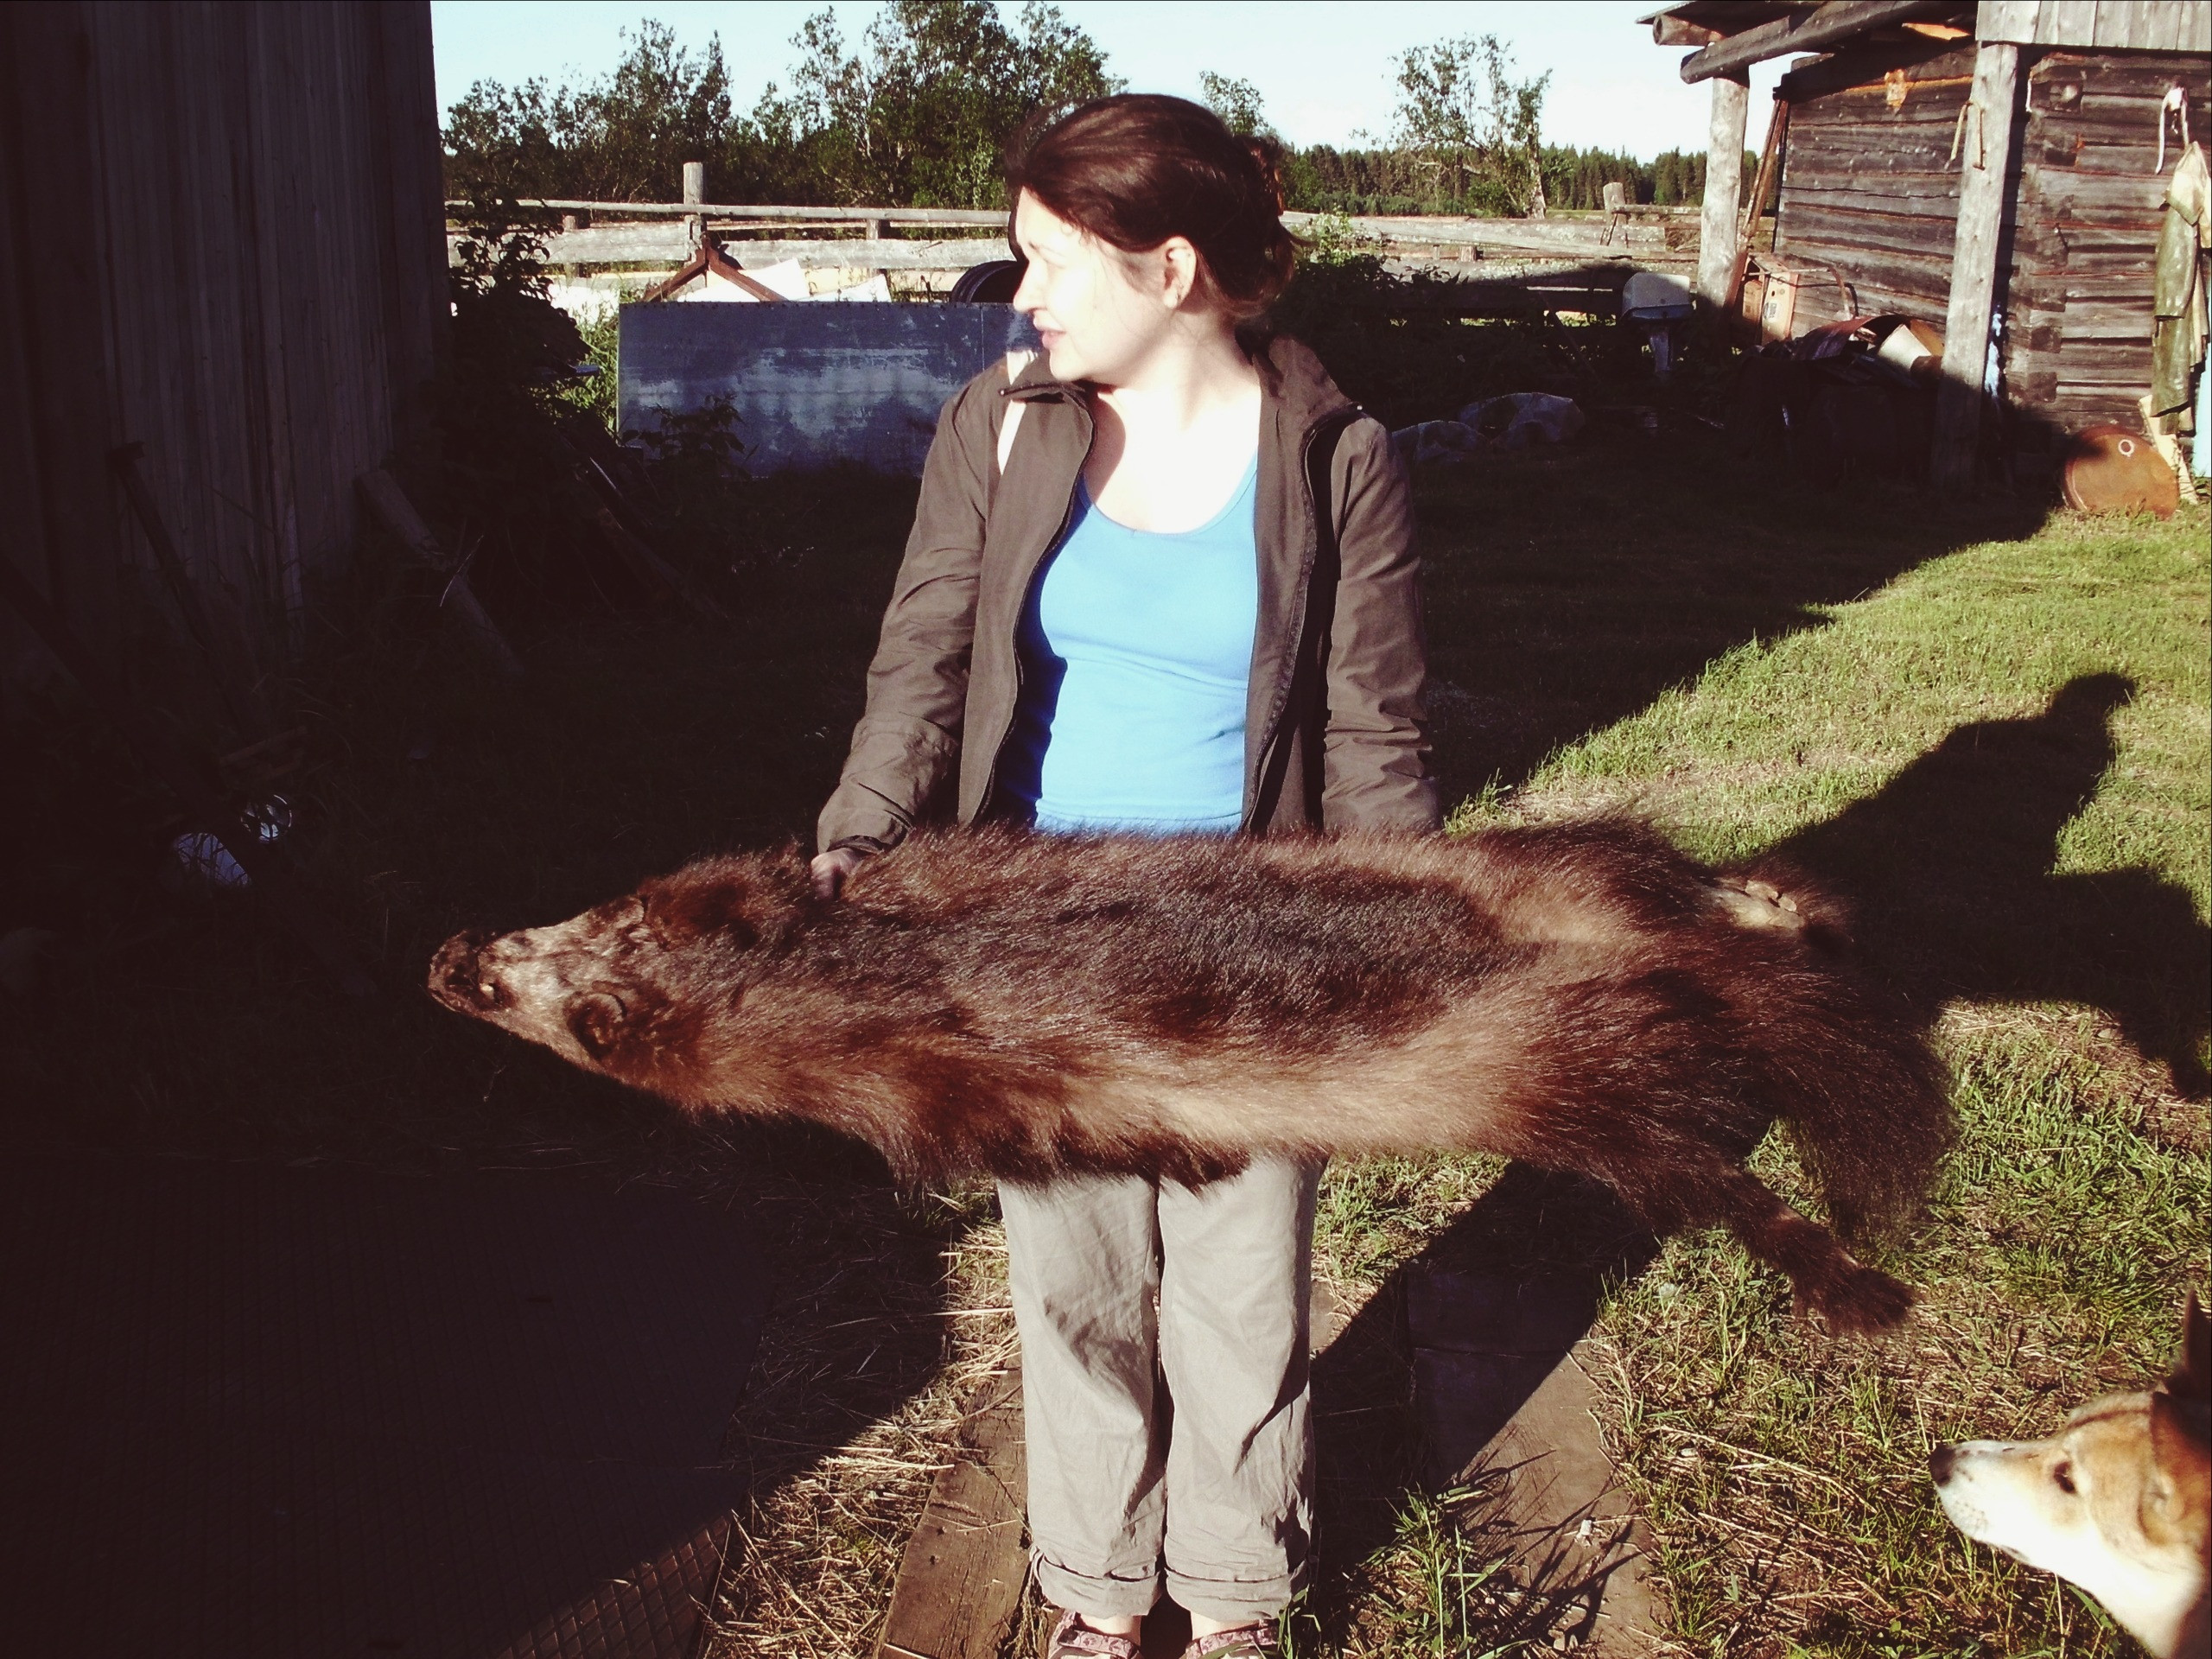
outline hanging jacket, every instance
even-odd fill
[[[1356,827],[1427,831],[1440,822],[1421,704],[1425,668],[1410,487],[1382,425],[1347,400],[1303,345],[1278,339],[1253,351],[1262,388],[1256,511],[1259,601],[1248,695],[1242,829],[1250,832]],[[1003,363],[978,376],[944,404],[925,469],[916,516],[868,679],[868,700],[839,782],[817,822],[818,845],[887,849],[933,816],[974,823],[1002,810],[996,779],[1021,689],[1016,627],[1037,571],[1065,529],[1093,433],[1088,391],[1052,379],[1041,355],[1009,386]],[[995,467],[998,436],[1011,399],[1027,405],[1002,478]]]
[[[2208,331],[2204,251],[2212,247],[2212,177],[2202,147],[2192,140],[2177,163],[2170,187],[2156,257],[2154,283],[2153,371],[2149,413],[2154,420],[2177,416],[2183,418],[2156,429],[2190,430],[2191,373],[2205,356]]]

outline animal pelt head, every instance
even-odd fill
[[[2206,1319],[2192,1294],[2184,1313],[2184,1357],[2165,1385],[2152,1391],[2101,1398],[2074,1412],[2059,1434],[2035,1442],[1977,1441],[1937,1447],[1929,1462],[1942,1506],[1955,1524],[1976,1541],[2076,1584],[2092,1594],[2155,1656],[2202,1655],[2206,1652],[2207,1541],[2212,1538],[2212,1449],[2208,1449]]]
[[[552,925],[498,935],[472,930],[448,939],[433,958],[429,982],[432,995],[444,1005],[550,1049],[574,1065],[650,1091],[681,1097],[699,1064],[698,1043],[715,1008],[733,1007],[820,906],[796,848],[702,861],[672,876],[647,880],[633,893]]]

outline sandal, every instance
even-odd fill
[[[1267,1620],[1236,1626],[1210,1635],[1193,1638],[1185,1651],[1184,1659],[1275,1659],[1281,1653],[1274,1620]]]
[[[1045,1659],[1141,1659],[1141,1643],[1137,1637],[1108,1633],[1091,1629],[1073,1610],[1062,1610],[1045,1649]]]

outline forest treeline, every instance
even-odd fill
[[[778,204],[1002,207],[1002,158],[1027,130],[1078,102],[1124,88],[1094,41],[1044,0],[1027,0],[1010,24],[993,0],[888,0],[851,50],[828,10],[808,19],[792,41],[795,60],[747,111],[738,108],[718,38],[695,53],[658,21],[625,32],[622,58],[608,72],[572,81],[478,82],[449,109],[443,136],[448,196],[667,201],[677,198],[683,162],[704,161],[713,200]],[[1702,200],[1704,155],[1669,151],[1652,160],[1545,143],[1540,122],[1548,77],[1516,79],[1509,48],[1491,35],[1410,48],[1398,57],[1400,98],[1391,133],[1359,148],[1280,146],[1287,207],[1353,213],[1463,213],[1517,214],[1601,207],[1604,185],[1620,181],[1633,201],[1676,206]],[[1248,81],[1206,73],[1205,99],[1236,130],[1275,140],[1258,91]]]

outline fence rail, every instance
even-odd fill
[[[549,263],[572,267],[680,264],[690,256],[696,226],[709,231],[861,228],[862,236],[736,240],[727,245],[727,254],[746,266],[795,260],[806,268],[842,267],[911,272],[955,271],[1011,255],[1003,234],[909,238],[888,234],[896,226],[1003,232],[1005,214],[973,209],[805,207],[753,204],[598,202],[543,198],[523,204],[563,213],[570,222],[546,239]],[[1636,210],[1528,219],[1451,216],[1342,218],[1304,213],[1285,213],[1282,220],[1295,233],[1311,236],[1326,226],[1342,226],[1399,263],[1532,263],[1576,261],[1663,266],[1695,262],[1698,210],[1641,207]],[[616,222],[577,224],[584,214]],[[449,245],[461,234],[449,228]]]

